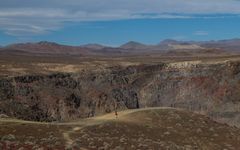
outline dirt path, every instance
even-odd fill
[[[94,125],[103,123],[104,122],[112,120],[119,120],[123,119],[123,117],[129,114],[136,112],[147,110],[164,109],[175,109],[177,108],[163,107],[146,107],[148,108],[135,109],[131,109],[120,111],[118,113],[118,117],[117,119],[114,112],[100,116],[93,117],[91,118],[83,119],[71,122],[65,123],[60,123],[63,125],[80,125],[81,127]]]
[[[118,120],[120,121],[124,119],[124,115],[125,116],[132,113],[147,110],[164,109],[173,109],[175,108],[163,107],[153,107],[149,108],[133,109],[132,109],[121,111],[118,112],[118,118],[116,118],[115,113],[111,113],[104,115],[91,118],[85,119],[80,119],[82,120],[66,123],[63,124],[66,125],[77,125],[77,127],[75,127],[68,131],[63,133],[63,136],[65,140],[67,145],[71,145],[73,142],[73,140],[70,135],[75,132],[80,130],[85,127],[95,125],[101,124],[108,121],[113,120]]]
[[[147,110],[162,109],[175,109],[177,108],[163,107],[147,107],[149,108],[132,109],[120,111],[118,113],[118,118],[116,118],[115,113],[111,113],[100,116],[98,116],[90,118],[84,119],[80,119],[75,121],[59,123],[60,122],[54,122],[50,123],[46,122],[41,122],[29,121],[14,119],[10,118],[2,119],[0,117],[0,123],[3,122],[10,122],[19,123],[34,124],[38,124],[55,125],[79,125],[80,129],[81,128],[85,126],[89,126],[94,125],[105,122],[106,121],[113,120],[117,120],[115,119],[121,120],[123,116],[136,112]]]
[[[132,109],[121,111],[118,112],[118,117],[116,118],[115,112],[107,114],[100,116],[94,117],[92,118],[82,119],[75,121],[63,123],[48,123],[40,122],[26,121],[14,119],[0,119],[0,123],[3,122],[21,123],[28,124],[37,124],[52,125],[70,127],[70,130],[69,128],[64,130],[62,129],[59,130],[59,133],[61,133],[63,138],[66,142],[65,144],[68,145],[72,145],[74,140],[74,139],[71,138],[71,134],[73,134],[84,128],[89,126],[98,125],[111,120],[121,121],[125,120],[125,116],[132,113],[146,110],[163,109],[172,109],[174,108],[164,107],[153,107],[149,108],[133,109]]]

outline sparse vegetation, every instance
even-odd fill
[[[165,108],[151,108],[147,109],[143,109],[123,111],[119,112],[119,117],[117,120],[113,113],[98,117],[66,123],[43,123],[5,120],[1,120],[0,126],[1,144],[1,148],[28,148],[35,149],[39,148],[60,149],[103,149],[101,150],[120,149],[164,149],[207,149],[211,150],[226,149],[238,149],[240,145],[240,129],[232,127],[215,122],[204,116],[181,110]]]

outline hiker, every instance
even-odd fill
[[[118,118],[118,114],[117,110],[118,106],[117,102],[115,102],[115,106],[114,107],[116,119]]]
[[[118,118],[118,114],[116,109],[115,108],[115,112],[116,120]]]

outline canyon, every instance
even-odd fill
[[[2,76],[0,79],[0,114],[4,114],[8,116],[26,120],[50,122],[56,121],[58,122],[75,120],[75,119],[92,117],[112,112],[116,110],[119,111],[127,109],[133,109],[158,106],[159,107],[171,107],[184,109],[203,114],[217,121],[231,125],[239,126],[240,118],[240,63],[239,58],[229,58],[202,60],[198,59],[194,60],[163,61],[160,58],[157,63],[147,58],[145,63],[130,62],[123,65],[117,63],[105,66],[100,64],[101,68],[95,65],[95,69],[84,69],[68,72],[60,71],[42,74],[38,73],[28,74],[15,74],[11,76]],[[111,64],[109,60],[107,64]]]

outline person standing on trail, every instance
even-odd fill
[[[114,105],[115,114],[116,120],[118,118],[118,114],[117,110],[118,106],[117,102],[115,100]]]
[[[115,113],[116,119],[118,118],[118,114],[117,109],[115,109]]]

